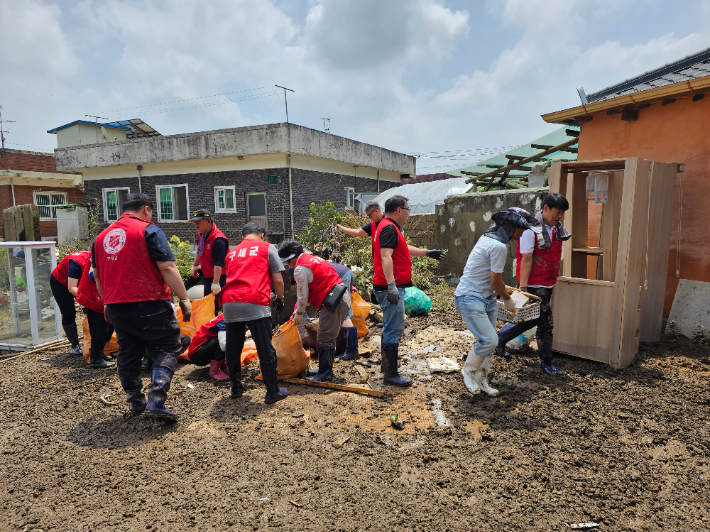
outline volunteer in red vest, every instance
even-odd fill
[[[288,389],[278,387],[277,358],[272,342],[271,285],[276,295],[274,307],[277,314],[284,310],[284,285],[282,273],[284,269],[275,246],[264,240],[266,229],[261,223],[248,223],[242,229],[242,242],[228,253],[225,262],[227,280],[222,292],[223,300],[223,314],[226,325],[226,357],[231,387],[231,397],[236,399],[242,396],[244,389],[241,379],[241,356],[247,326],[250,331],[257,350],[262,376],[266,388],[265,403],[270,404],[288,397]]]
[[[218,381],[227,380],[229,376],[222,372],[222,368],[225,363],[226,337],[226,326],[223,315],[219,315],[201,326],[192,339],[186,354],[179,356],[179,360],[188,362],[198,366],[210,365],[209,376]]]
[[[359,237],[367,235],[374,239],[374,230],[383,216],[379,203],[373,200],[371,200],[365,203],[364,210],[365,215],[371,220],[359,229],[345,227],[339,224],[335,224],[338,230],[350,236]]]
[[[82,275],[83,270],[91,267],[91,251],[81,251],[68,254],[61,260],[50,276],[50,287],[55,300],[60,310],[62,318],[62,326],[71,345],[71,355],[82,355],[82,349],[79,342],[78,332],[76,324],[75,297],[73,293],[68,290],[68,283],[70,278],[75,279],[77,284]]]
[[[76,298],[77,303],[81,305],[88,322],[91,337],[90,354],[90,368],[106,368],[114,366],[114,362],[108,361],[103,351],[106,344],[111,338],[114,329],[112,325],[106,321],[104,314],[104,302],[98,291],[95,281],[94,273],[90,265],[91,258],[83,270],[80,279],[68,278],[68,289]]]
[[[212,216],[209,211],[202,209],[195,211],[194,216],[191,220],[198,231],[198,245],[197,254],[192,267],[191,274],[196,279],[199,275],[197,266],[201,267],[204,278],[204,297],[211,293],[215,294],[215,317],[221,307],[219,294],[226,281],[226,277],[223,273],[224,263],[226,255],[229,250],[229,244],[226,237],[212,220]]]
[[[286,240],[279,246],[279,255],[282,261],[294,270],[294,278],[297,284],[297,309],[294,320],[297,325],[303,320],[303,316],[309,304],[319,310],[319,317],[317,338],[319,367],[317,373],[306,378],[313,381],[331,381],[333,377],[333,365],[335,353],[335,341],[345,318],[351,309],[351,300],[349,291],[331,264],[323,259],[304,252],[303,247],[295,240]]]
[[[97,236],[93,243],[92,256],[97,287],[105,302],[107,319],[114,325],[119,346],[118,359],[118,374],[132,413],[174,420],[178,415],[166,409],[165,403],[176,365],[177,355],[181,352],[180,329],[171,301],[171,290],[177,295],[185,322],[191,317],[192,307],[168,242],[163,231],[151,222],[154,209],[153,201],[143,193],[127,194],[123,204],[124,215]],[[147,390],[147,405],[140,378],[141,362],[147,349],[152,353],[151,383]]]
[[[504,347],[508,342],[537,325],[536,335],[541,368],[545,372],[551,375],[560,375],[564,373],[553,365],[552,345],[553,335],[553,318],[550,302],[559,272],[562,252],[562,242],[569,239],[571,235],[561,224],[562,215],[569,209],[568,200],[560,194],[554,192],[544,199],[542,209],[535,217],[544,227],[540,233],[536,233],[529,229],[524,232],[517,245],[516,258],[516,272],[520,289],[541,298],[540,317],[536,320],[515,324],[507,324],[498,333],[499,341],[496,352],[505,357],[509,357]]]
[[[427,256],[440,261],[446,254],[439,250],[427,250],[408,245],[402,232],[402,228],[407,222],[409,215],[408,199],[400,195],[395,195],[386,200],[385,207],[385,216],[378,224],[373,242],[373,259],[374,263],[373,292],[383,312],[382,351],[382,370],[384,374],[384,383],[402,387],[411,385],[411,380],[399,376],[397,366],[399,343],[405,327],[404,318],[405,314],[404,305],[405,288],[412,286],[412,256]]]

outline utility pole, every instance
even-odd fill
[[[294,90],[284,87],[276,85],[275,86],[277,87],[284,90],[285,106],[287,123],[289,123],[288,111],[287,98],[287,92],[285,91],[295,92]]]
[[[13,120],[7,120],[3,121],[2,114],[2,110],[3,108],[0,104],[0,139],[1,149],[4,150],[5,148],[4,144],[5,140],[5,133],[9,133],[9,130],[4,130],[3,127],[4,123],[15,123],[15,121]]]
[[[330,132],[330,117],[324,117],[320,119],[323,120],[323,124],[324,132]]]
[[[94,115],[88,115],[88,114],[84,116],[90,117],[94,117],[95,119],[96,142],[98,145],[98,119],[100,118],[104,120],[108,120],[108,118],[106,118]]]

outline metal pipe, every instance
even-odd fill
[[[141,177],[142,165],[137,165],[138,179],[139,192],[142,192],[142,186]]]
[[[291,156],[290,152],[287,156],[288,165],[289,187],[290,211],[291,236],[292,240],[295,238],[294,219],[293,198],[292,189],[292,181],[291,160]]]

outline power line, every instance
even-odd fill
[[[491,147],[457,150],[450,150],[414,153],[409,154],[420,157],[435,158],[432,156],[439,156],[444,157],[451,156],[455,154],[481,152],[505,152],[519,147],[522,145],[510,145],[512,146]],[[450,155],[443,155],[445,154],[452,154]]]
[[[36,150],[47,153],[52,153],[52,150],[48,150],[45,148],[39,148],[37,147],[20,144],[17,143],[7,142],[7,144],[11,145],[24,147],[31,148],[34,150]]]

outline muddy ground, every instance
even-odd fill
[[[596,522],[601,530],[710,530],[709,465],[710,348],[687,341],[665,339],[660,345],[644,346],[636,362],[623,372],[577,358],[557,358],[566,375],[556,379],[540,373],[534,351],[524,348],[511,362],[495,359],[492,382],[502,390],[498,399],[467,394],[459,374],[429,374],[424,361],[429,356],[447,356],[460,361],[472,343],[458,315],[448,305],[445,311],[407,321],[402,372],[414,376],[416,385],[407,391],[383,387],[392,394],[386,400],[290,385],[290,398],[274,405],[263,405],[263,384],[252,381],[256,368],[247,369],[249,389],[240,400],[230,400],[227,386],[213,384],[204,368],[180,366],[168,403],[182,416],[176,425],[128,416],[126,403],[105,407],[98,397],[122,400],[115,370],[90,370],[82,360],[60,349],[0,363],[0,530],[261,530],[279,527],[286,530],[570,530],[569,524]],[[379,374],[374,365],[363,376],[352,363],[339,363],[335,369],[342,382],[356,383]],[[407,422],[404,431],[393,430],[388,419],[394,412]]]

